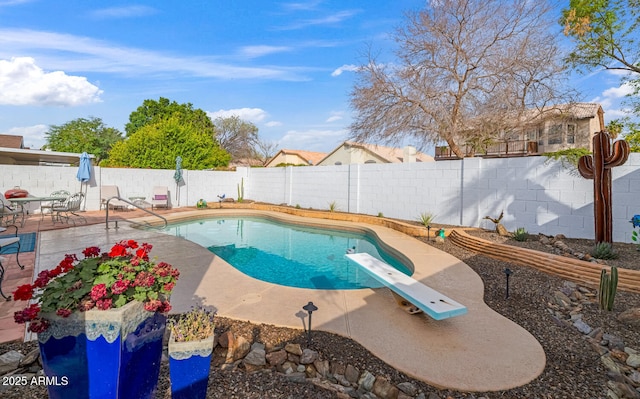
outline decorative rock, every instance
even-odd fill
[[[607,341],[608,343],[608,347],[611,349],[618,349],[622,351],[624,351],[625,345],[624,346],[624,341],[620,338],[614,335],[610,334],[603,334],[603,339]]]
[[[577,319],[573,324],[576,329],[580,332],[584,334],[589,334],[592,330],[592,328],[581,319]]]
[[[397,385],[397,387],[403,392],[408,395],[412,397],[416,395],[418,391],[417,387],[413,384],[409,382],[404,382]]]
[[[556,304],[557,304],[562,307],[567,308],[571,307],[571,301],[569,297],[560,291],[555,291],[553,294],[553,298]]]
[[[304,349],[301,356],[300,357],[300,363],[303,364],[312,364],[318,357],[318,352],[314,351],[310,349]]]
[[[399,392],[397,399],[413,399],[413,396],[406,395],[405,393],[401,392]]]
[[[286,361],[281,365],[281,369],[283,373],[288,374],[292,373],[297,366],[296,364],[288,361]]]
[[[604,366],[609,370],[615,373],[617,373],[621,374],[622,372],[620,368],[616,362],[615,362],[610,356],[606,355],[601,357],[600,358]]]
[[[12,350],[7,352],[0,356],[0,376],[8,372],[17,368],[21,360],[26,356],[16,351]]]
[[[640,399],[640,393],[626,384],[620,382],[612,381],[607,381],[607,387],[613,391],[619,398],[632,399]]]
[[[287,359],[287,352],[282,349],[277,351],[266,354],[266,359],[269,363],[271,366],[275,366],[282,365]]]
[[[631,308],[619,314],[617,318],[620,322],[636,327],[640,327],[640,308]]]
[[[287,359],[292,362],[296,363],[300,363],[300,356],[297,355],[292,353],[287,353]]]
[[[337,380],[339,384],[346,387],[351,386],[351,383],[346,379],[344,375],[340,374],[334,374],[335,379]]]
[[[217,341],[220,346],[224,348],[228,348],[229,346],[229,341],[233,341],[234,339],[233,333],[230,331],[226,331],[219,336]]]
[[[302,372],[294,372],[296,373],[291,373],[286,375],[286,377],[289,381],[297,383],[306,383],[306,375]]]
[[[332,364],[331,362],[331,374],[339,374],[344,375],[346,367],[342,364],[337,362],[333,362]]]
[[[235,361],[243,358],[249,353],[250,349],[250,344],[244,337],[240,336],[233,340],[234,341],[229,340],[229,345],[226,358],[226,363],[231,363]],[[231,334],[230,337],[234,337]]]
[[[558,234],[554,236],[554,239],[559,240],[567,239],[565,238],[567,237],[563,234]]]
[[[351,383],[357,383],[357,382],[359,378],[360,374],[359,370],[350,364],[348,364],[345,370],[345,378]]]
[[[363,389],[367,391],[371,391],[373,387],[375,380],[375,376],[368,371],[364,371],[361,375],[359,380],[358,381],[359,386]]]
[[[377,396],[382,399],[397,399],[399,392],[398,388],[397,388],[386,379],[380,376],[376,376],[373,386],[372,392]]]
[[[297,366],[296,371],[301,373],[306,371],[306,367],[303,365],[301,364]],[[306,373],[305,374],[306,376]]]
[[[315,378],[319,376],[315,368],[312,364],[310,364],[306,366],[304,371],[308,379],[309,378]]]
[[[636,354],[630,354],[626,360],[626,364],[631,367],[635,368],[639,368],[640,366],[640,355]]]
[[[324,361],[317,360],[312,364],[314,365],[317,372],[321,377],[325,378],[329,375],[330,368],[328,360],[322,360]]]
[[[301,356],[303,352],[301,347],[300,344],[287,344],[284,349],[285,349],[286,352],[299,356]]]
[[[19,367],[30,365],[38,360],[40,356],[40,351],[38,347],[30,352],[21,359],[19,363]]]
[[[264,349],[252,349],[244,358],[244,363],[256,366],[262,366],[266,365],[266,355]]]
[[[628,376],[628,377],[634,384],[639,385],[640,385],[640,372],[635,370],[633,370]]]

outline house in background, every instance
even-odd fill
[[[434,158],[418,151],[412,146],[407,146],[403,148],[396,148],[377,145],[346,141],[332,151],[317,164],[321,166],[331,165],[356,164],[383,163],[420,162],[433,162]]]
[[[0,134],[0,147],[7,148],[24,149],[24,141],[23,136],[12,135]]]
[[[80,154],[72,153],[37,150],[33,150],[28,148],[24,148],[24,143],[23,136],[9,135],[4,135],[0,134],[0,164],[11,165],[38,165],[63,166],[78,165]],[[93,164],[95,159],[95,155],[90,155]]]
[[[541,110],[530,111],[525,117],[528,121],[523,127],[501,134],[497,133],[494,138],[481,144],[472,145],[460,143],[460,146],[467,156],[500,157],[505,156],[515,156],[538,155],[545,153],[574,148],[586,148],[592,151],[592,140],[595,133],[604,130],[604,112],[600,104],[594,103],[572,103],[546,107]],[[436,146],[435,159],[457,159],[447,146]]]
[[[287,166],[291,165],[298,166],[317,165],[318,162],[328,154],[325,153],[300,150],[296,150],[282,149],[264,165],[266,167]]]

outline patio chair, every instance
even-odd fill
[[[45,212],[47,209],[49,214],[50,213],[53,221],[54,216],[53,209],[54,205],[60,206],[64,205],[70,196],[70,192],[65,190],[58,190],[51,193],[49,197],[59,197],[59,200],[54,200],[41,204],[40,208],[41,216],[41,222],[44,218]]]
[[[18,256],[20,252],[20,238],[18,235],[18,227],[15,225],[9,225],[6,227],[11,227],[15,228],[15,232],[14,236],[0,238],[0,250],[4,249],[5,247],[13,245],[17,245],[16,257],[16,261],[20,269],[24,269],[24,265],[20,265]],[[0,256],[0,295],[6,300],[10,300],[11,298],[5,295],[2,290],[2,283],[4,279],[5,269],[2,263],[3,258]],[[8,229],[4,227],[0,227],[0,234]]]
[[[154,186],[151,201],[152,209],[160,207],[169,208],[169,195],[167,186]]]
[[[21,223],[24,224],[24,211],[23,207],[13,207],[4,197],[4,195],[0,194],[0,226],[5,225],[10,225],[15,224],[17,219],[21,216]]]
[[[76,193],[71,195],[65,204],[61,205],[53,205],[52,211],[55,213],[54,222],[60,221],[64,218],[65,222],[68,224],[70,219],[73,223],[75,227],[75,219],[72,218],[73,215],[76,218],[84,220],[86,225],[86,220],[84,216],[77,214],[80,210],[84,195],[83,193]]]
[[[126,209],[127,203],[118,199],[112,199],[110,202],[109,199],[114,197],[121,198],[120,195],[118,186],[114,185],[105,185],[101,187],[101,197],[100,210],[104,206],[106,210],[107,202],[108,201],[110,209]]]

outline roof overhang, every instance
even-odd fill
[[[45,164],[49,165],[53,164],[62,166],[67,165],[78,165],[80,156],[82,154],[72,153],[48,151],[0,147],[0,164],[27,165],[41,165]],[[95,161],[95,156],[90,154],[89,156],[93,164]]]

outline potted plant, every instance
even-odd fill
[[[173,399],[183,398],[187,399],[196,398],[206,398],[211,359],[214,345],[215,313],[200,307],[196,307],[178,318],[169,321],[170,335],[168,347],[169,363],[172,395]]]
[[[66,256],[54,269],[41,271],[33,283],[20,286],[14,293],[14,299],[31,301],[30,305],[14,314],[16,323],[28,323],[28,330],[37,334],[43,366],[48,379],[49,398],[155,398],[162,350],[162,341],[166,324],[166,314],[170,309],[169,296],[179,276],[179,271],[164,262],[155,263],[149,260],[150,244],[139,245],[135,240],[125,240],[114,245],[108,253],[102,253],[98,247],[90,247],[82,251],[84,258],[80,261],[75,254]]]

